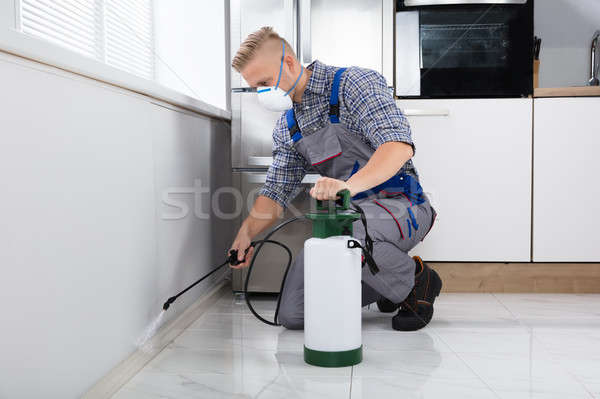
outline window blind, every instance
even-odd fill
[[[20,0],[20,26],[23,33],[42,38],[107,64],[150,80],[154,79],[153,18],[152,0]]]
[[[152,14],[151,0],[105,0],[105,19],[106,63],[152,80],[154,73]]]

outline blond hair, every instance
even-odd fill
[[[286,49],[286,54],[291,53],[295,58],[295,54],[288,42],[284,39],[269,26],[264,26],[258,30],[248,35],[248,36],[242,43],[232,61],[232,67],[239,73],[253,58],[261,47],[270,40],[275,39],[284,41]]]

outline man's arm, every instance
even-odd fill
[[[363,167],[349,179],[346,182],[351,193],[353,195],[376,186],[386,181],[397,173],[402,167],[413,155],[413,149],[409,144],[402,142],[394,141],[390,141],[379,146],[365,166]]]
[[[265,196],[259,195],[254,203],[253,207],[249,215],[244,221],[237,234],[231,248],[238,251],[238,260],[247,259],[243,262],[236,266],[229,266],[233,268],[240,268],[247,267],[253,255],[254,251],[253,247],[249,248],[252,238],[259,234],[273,224],[282,214],[284,208],[275,201]],[[247,255],[244,251],[249,247]]]
[[[231,247],[238,251],[238,260],[246,259],[246,261],[233,268],[240,268],[248,266],[254,252],[254,248],[249,248],[252,238],[259,234],[273,224],[282,214],[289,201],[295,194],[306,172],[306,162],[302,156],[293,149],[283,114],[273,131],[273,161],[268,170],[265,183],[258,193],[258,196],[249,215],[244,221]],[[244,255],[247,248],[249,253]]]
[[[361,129],[367,139],[375,146],[376,150],[366,165],[346,181],[328,178],[320,178],[311,190],[310,195],[318,199],[333,199],[339,190],[348,189],[353,195],[376,186],[386,181],[399,171],[406,162],[414,155],[415,147],[412,141],[410,128],[405,116],[396,105],[393,96],[388,90],[385,78],[377,72],[359,68],[353,68],[345,79],[344,94],[343,99],[347,109],[360,124]]]
[[[380,145],[371,157],[365,166],[346,181],[324,177],[320,178],[311,189],[310,193],[313,197],[323,200],[335,198],[337,192],[344,189],[348,189],[351,196],[376,186],[384,182],[396,174],[404,164],[408,160],[413,156],[413,148],[408,143],[394,141],[390,141]]]

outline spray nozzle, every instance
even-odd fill
[[[173,296],[175,297],[170,297],[163,305],[163,310],[165,310],[166,311],[170,306],[177,298],[177,297]]]

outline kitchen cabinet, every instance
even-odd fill
[[[175,107],[152,98],[49,66],[0,52],[0,126],[0,178],[2,182],[2,210],[0,262],[3,272],[0,281],[0,296],[6,305],[2,314],[0,397],[80,397],[101,378],[111,366],[132,353],[134,341],[155,318],[165,299],[178,292],[222,262],[231,241],[233,222],[217,216],[216,211],[228,212],[228,207],[212,205],[230,200],[231,195],[208,195],[230,187],[229,123]],[[207,294],[228,272],[226,266],[179,298],[162,320],[168,325],[201,297]],[[196,187],[212,189],[196,198],[193,191]],[[75,371],[78,377],[66,384],[63,377]],[[32,372],[36,375],[36,384],[30,384]],[[198,216],[196,209],[211,216]]]
[[[438,214],[435,224],[426,238],[411,251],[411,255],[417,254],[430,261],[530,261],[531,211],[532,121],[532,99],[520,98],[505,99],[416,99],[398,100],[397,104],[407,114],[416,148],[413,162],[419,174],[421,183]]]
[[[600,262],[600,251],[598,227],[600,223],[600,187],[598,175],[600,171],[600,159],[597,154],[600,143],[600,120],[597,115],[600,108],[600,97],[582,97],[578,98],[540,98],[534,100],[534,113],[533,212],[533,260],[543,262]]]

